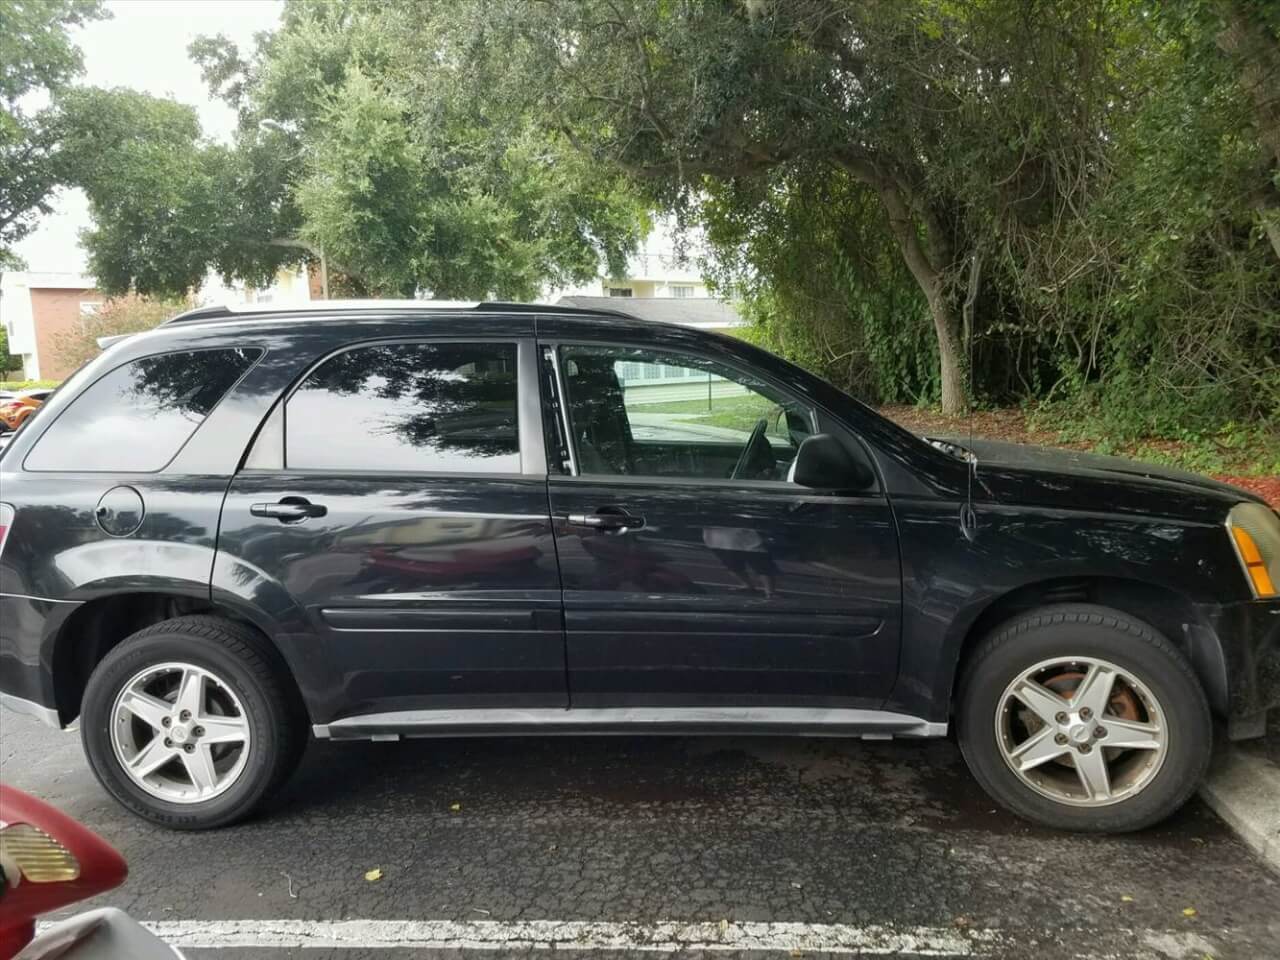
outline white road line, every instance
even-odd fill
[[[180,948],[254,948],[465,949],[485,951],[540,950],[576,951],[611,950],[643,952],[712,951],[797,951],[839,954],[979,957],[1002,939],[993,931],[962,931],[945,927],[906,927],[764,922],[652,923],[561,921],[415,921],[373,920],[316,921],[281,919],[273,920],[155,921],[143,925],[167,942]]]

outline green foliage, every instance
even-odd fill
[[[14,380],[12,381],[0,381],[0,390],[9,391],[19,391],[45,388],[43,389],[54,388],[60,385],[60,381],[52,380]]]
[[[98,283],[107,291],[183,295],[212,267],[226,279],[265,285],[282,265],[324,257],[356,294],[532,298],[547,286],[584,282],[597,275],[602,259],[619,268],[648,224],[645,212],[619,174],[595,170],[558,135],[523,120],[489,116],[484,103],[463,95],[455,64],[442,57],[430,5],[295,1],[287,5],[280,31],[259,37],[255,50],[245,55],[224,38],[202,38],[190,48],[211,88],[240,111],[239,131],[232,147],[205,142],[189,108],[128,91],[80,90],[62,101],[67,171],[89,194],[96,226],[84,239]]]
[[[279,266],[324,256],[351,293],[523,298],[620,268],[655,210],[673,214],[708,239],[707,278],[754,321],[748,335],[872,402],[978,404],[1035,403],[1060,426],[1122,445],[1153,437],[1214,452],[1271,440],[1280,415],[1280,7],[1257,0],[982,0],[724,0],[718,2],[463,0],[289,0],[279,29],[243,52],[223,38],[203,38],[190,48],[210,87],[240,113],[233,145],[207,143],[188,108],[125,91],[64,91],[58,101],[61,177],[86,185],[97,224],[86,241],[104,287],[182,294],[212,266],[228,280],[268,281]]]
[[[1246,422],[1222,420],[1212,426],[1176,423],[1176,416],[1157,429],[1131,422],[1128,431],[1116,425],[1124,422],[1094,406],[1081,407],[1077,402],[1057,401],[1037,405],[1028,419],[1033,428],[1053,430],[1061,442],[1087,445],[1096,452],[1129,457],[1208,474],[1280,476],[1280,421]]]
[[[761,181],[736,180],[726,184],[710,183],[695,213],[714,255],[703,265],[716,292],[738,300],[743,313],[754,322],[751,340],[798,363],[871,402],[917,402],[938,397],[937,346],[929,317],[902,259],[881,226],[877,201],[861,186],[840,172],[812,171],[807,178],[774,175]]]
[[[1155,4],[1131,0],[814,2],[681,3],[605,0],[556,5],[474,0],[456,5],[455,28],[470,37],[476,96],[500,98],[562,130],[598,164],[625,169],[661,205],[706,230],[713,254],[707,268],[720,291],[741,295],[758,340],[874,401],[942,401],[950,413],[959,412],[954,369],[965,366],[971,397],[993,404],[1041,397],[1095,411],[1117,436],[1166,434],[1188,427],[1211,435],[1224,421],[1269,422],[1280,409],[1280,100],[1263,98],[1280,74],[1280,39],[1274,7],[1251,0]]]
[[[50,110],[24,111],[19,102],[57,91],[82,70],[81,53],[71,40],[68,30],[89,20],[105,16],[99,0],[0,0],[0,269],[21,266],[11,248],[34,228],[38,216],[50,212],[49,197],[59,182],[55,160],[57,135],[50,127]]]
[[[9,371],[22,369],[22,361],[20,356],[10,354],[7,329],[0,324],[0,376]]]

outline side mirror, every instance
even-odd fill
[[[853,454],[835,437],[829,434],[815,434],[805,439],[798,448],[793,476],[794,482],[806,487],[831,490],[865,490],[874,484],[874,475],[869,464]]]

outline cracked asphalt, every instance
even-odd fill
[[[602,921],[771,922],[942,929],[982,939],[974,956],[1020,958],[1280,958],[1280,878],[1270,872],[1198,800],[1161,827],[1125,838],[1070,835],[1032,827],[993,807],[966,772],[951,741],[868,741],[731,737],[426,739],[399,743],[312,744],[297,774],[265,812],[248,824],[209,833],[173,833],[147,825],[121,810],[92,779],[75,733],[57,733],[8,711],[0,712],[0,779],[50,801],[100,833],[124,853],[132,870],[126,886],[99,899],[145,921],[303,920]],[[308,960],[452,955],[458,952],[351,948],[186,950],[192,958],[304,957]],[[363,878],[373,867],[383,872],[376,883]]]

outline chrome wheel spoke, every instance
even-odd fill
[[[199,738],[201,743],[210,744],[239,743],[245,742],[248,738],[248,729],[246,721],[243,717],[210,716],[201,716],[198,721],[204,732]]]
[[[172,710],[171,705],[165,701],[137,689],[128,689],[120,701],[120,706],[157,731],[161,731],[163,727],[163,720],[169,716]]]
[[[179,661],[153,664],[140,671],[121,687],[113,703],[109,733],[112,749],[123,773],[148,794],[169,803],[186,804],[205,802],[223,794],[237,782],[247,769],[253,733],[248,712],[230,685],[207,668]]]
[[[1089,801],[1098,802],[1110,800],[1112,796],[1110,773],[1102,750],[1098,749],[1085,753],[1074,753],[1074,760],[1078,777]]]
[[[1074,692],[1069,702],[1071,707],[1076,710],[1088,709],[1096,717],[1101,717],[1106,711],[1117,675],[1116,671],[1108,665],[1095,663],[1091,665],[1086,675]]]
[[[139,779],[147,777],[172,759],[175,753],[171,747],[165,745],[163,736],[157,735],[129,762],[129,770]]]
[[[1053,725],[1057,716],[1070,708],[1070,704],[1064,699],[1034,680],[1025,678],[1013,686],[1012,694],[1038,716],[1046,724]]]
[[[212,791],[218,785],[218,776],[213,763],[211,751],[207,745],[197,743],[191,751],[182,751],[180,755],[184,766],[192,783],[202,794]]]
[[[1162,731],[1157,724],[1125,720],[1109,716],[1103,718],[1101,725],[1105,730],[1105,737],[1099,740],[1099,746],[1130,749],[1159,750],[1162,744]]]
[[[199,716],[203,709],[204,691],[204,676],[202,672],[192,668],[188,668],[183,672],[178,691],[175,706],[181,711],[186,711],[193,717]]]
[[[1069,747],[1058,744],[1055,740],[1056,732],[1054,727],[1046,726],[1019,745],[1010,754],[1010,760],[1022,771],[1029,770],[1069,752]]]
[[[1122,802],[1142,792],[1161,769],[1170,745],[1165,712],[1150,688],[1138,676],[1099,657],[1069,654],[1031,664],[1005,687],[993,719],[996,741],[1007,767],[1026,789],[1061,804],[1080,807],[1098,807]],[[1069,699],[1059,695],[1056,690],[1075,690]]]

